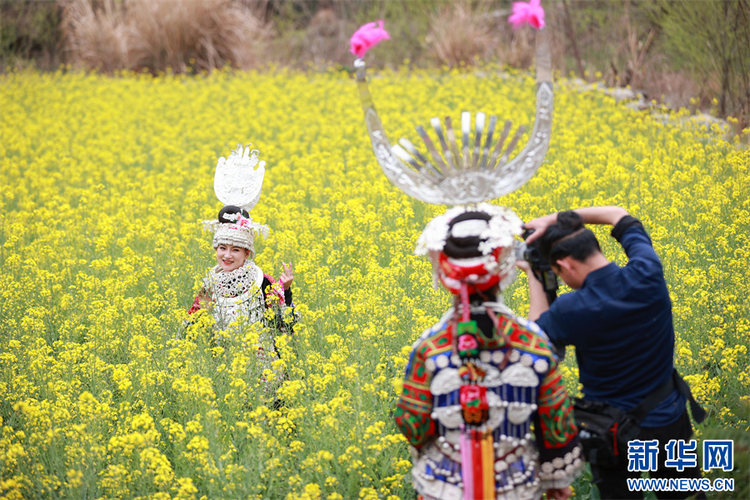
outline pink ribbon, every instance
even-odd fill
[[[545,24],[544,18],[545,14],[544,10],[540,4],[540,0],[530,0],[530,3],[518,2],[512,3],[512,14],[508,20],[513,26],[514,30],[519,28],[526,23],[537,29],[544,28]]]
[[[384,23],[382,19],[377,21],[369,23],[362,26],[353,34],[350,40],[351,47],[350,52],[358,57],[363,57],[368,50],[376,45],[381,41],[390,39],[388,32],[383,28]]]

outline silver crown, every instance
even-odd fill
[[[261,194],[265,171],[265,161],[258,161],[258,149],[251,149],[249,144],[245,148],[239,143],[227,158],[219,158],[215,171],[214,188],[217,198],[226,205],[235,205],[249,212],[257,203]]]
[[[537,33],[537,101],[535,122],[528,142],[517,156],[510,158],[525,130],[524,126],[519,127],[504,149],[513,125],[507,120],[497,142],[493,142],[497,131],[497,117],[480,112],[475,115],[473,135],[471,128],[471,113],[463,112],[461,116],[461,149],[459,149],[450,116],[445,118],[445,131],[439,118],[430,119],[430,124],[437,138],[437,146],[422,125],[415,128],[426,146],[427,154],[423,154],[407,138],[401,138],[396,146],[391,146],[375,107],[367,84],[365,61],[360,58],[355,61],[358,85],[366,124],[376,158],[387,177],[408,195],[431,204],[456,205],[478,203],[500,197],[519,188],[532,177],[540,165],[548,149],[552,126],[553,97],[550,54],[545,29]]]

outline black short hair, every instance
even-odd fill
[[[539,240],[540,250],[550,264],[554,264],[558,260],[569,256],[578,261],[584,261],[597,251],[601,252],[601,248],[597,239],[593,232],[585,227],[583,220],[577,213],[572,210],[558,213],[557,222],[547,228],[545,232]]]
[[[231,205],[227,205],[221,209],[218,215],[218,219],[220,223],[229,223],[233,221],[224,217],[225,214],[233,215],[239,213],[245,218],[249,218],[249,213],[245,210],[244,210],[239,207]]]

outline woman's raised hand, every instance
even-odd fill
[[[283,270],[280,276],[279,280],[282,285],[284,290],[288,290],[291,286],[294,279],[293,274],[292,264],[291,262],[287,264],[282,262],[282,268]]]

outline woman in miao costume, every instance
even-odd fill
[[[277,283],[272,276],[265,274],[255,262],[254,236],[261,234],[267,238],[269,228],[252,220],[248,212],[258,203],[264,177],[264,161],[258,162],[258,151],[240,146],[226,158],[220,158],[217,164],[214,185],[216,196],[226,205],[220,210],[216,220],[204,221],[204,228],[213,231],[212,247],[216,252],[217,265],[212,268],[204,279],[202,287],[188,312],[192,315],[203,309],[209,310],[215,320],[219,343],[243,332],[248,327],[254,327],[258,334],[257,358],[260,364],[261,372],[272,369],[272,362],[278,359],[275,344],[275,333],[292,333],[292,328],[298,319],[292,298],[293,269],[291,263],[282,263],[283,271]],[[273,378],[278,382],[284,374],[276,374]]]
[[[431,138],[423,127],[416,128],[428,151],[422,154],[407,138],[392,147],[375,109],[367,84],[363,54],[386,35],[381,22],[363,26],[351,39],[360,95],[373,151],[386,176],[408,195],[429,203],[456,206],[429,222],[418,241],[416,253],[430,256],[435,276],[454,296],[454,304],[435,325],[423,333],[412,348],[395,414],[395,422],[411,446],[413,461],[412,480],[419,499],[432,500],[538,499],[545,491],[550,499],[563,500],[571,495],[570,483],[582,472],[583,462],[571,405],[563,386],[557,360],[544,333],[533,323],[517,316],[503,303],[502,291],[515,277],[514,239],[523,230],[521,221],[512,210],[484,203],[516,190],[535,174],[549,146],[553,99],[549,50],[543,29],[537,37],[537,113],[529,142],[515,158],[508,159],[522,133],[518,132],[503,152],[503,147],[512,125],[508,122],[496,143],[492,143],[497,119],[477,112],[472,135],[471,114],[464,112],[461,118],[461,150],[449,117],[445,119],[445,130],[437,117],[430,120],[436,139]],[[526,21],[543,28],[543,12],[537,4],[515,4],[513,22]]]
[[[555,358],[545,335],[534,323],[517,316],[504,305],[502,292],[515,278],[514,236],[521,234],[522,223],[511,210],[486,203],[470,208],[456,207],[431,221],[418,241],[417,254],[429,255],[438,279],[454,296],[454,305],[439,322],[422,334],[413,347],[395,414],[396,423],[413,448],[414,461],[413,478],[415,489],[426,499],[486,499],[491,498],[534,499],[546,490],[551,498],[565,498],[570,495],[569,486],[582,469],[583,463],[572,412]]]

